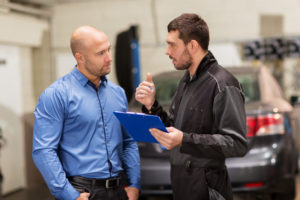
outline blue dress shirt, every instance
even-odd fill
[[[113,113],[113,111],[128,111],[128,105],[124,90],[120,87],[103,77],[97,90],[93,84],[82,74],[78,70],[75,65],[73,71],[55,82],[41,94],[40,98],[34,113],[35,118],[33,138],[33,160],[43,176],[52,194],[59,199],[73,200],[79,197],[80,193],[74,189],[67,179],[68,176],[81,176],[89,178],[107,178],[116,176],[124,170],[129,180],[129,186],[140,188],[140,163],[138,149],[136,144],[129,134],[125,131]]]

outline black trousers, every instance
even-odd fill
[[[231,200],[233,199],[232,195],[232,191],[231,184],[226,167],[225,166],[221,168],[216,169],[202,168],[192,168],[188,169],[184,166],[175,166],[171,165],[171,180],[174,200],[206,200],[217,199],[212,197],[211,193],[212,189],[223,197],[218,199],[222,199]]]
[[[128,198],[125,190],[124,189],[124,185],[125,183],[124,178],[121,178],[119,184],[113,186],[108,188],[105,187],[105,185],[97,184],[97,182],[92,179],[88,179],[83,177],[77,176],[75,177],[69,178],[69,182],[72,184],[75,189],[81,193],[85,192],[90,193],[89,200],[128,200]]]

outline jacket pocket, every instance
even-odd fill
[[[205,177],[209,192],[210,200],[223,200],[232,199],[232,193],[231,184],[228,175],[226,167],[221,167],[223,168],[206,168],[205,171]]]
[[[225,200],[225,199],[219,192],[212,188],[208,186],[209,198],[209,200]]]

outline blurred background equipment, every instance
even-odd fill
[[[138,26],[132,26],[127,30],[122,32],[117,35],[116,47],[115,56],[115,64],[117,79],[119,83],[125,90],[128,102],[132,97],[136,88],[140,82],[140,67],[139,52],[138,31]]]

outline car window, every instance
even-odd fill
[[[246,74],[248,75],[235,75],[235,76],[241,84],[243,88],[245,96],[245,100],[246,102],[250,102],[259,101],[260,97],[258,82],[257,78],[250,74]]]
[[[163,105],[170,105],[172,98],[174,95],[178,86],[180,80],[179,79],[171,78],[171,79],[155,81],[156,89],[156,99]]]
[[[168,109],[169,106],[178,86],[180,79],[180,78],[166,76],[165,79],[158,79],[154,80],[156,91],[155,97],[158,102],[164,107]],[[129,104],[129,110],[131,111],[140,112],[140,110],[141,104],[134,99],[136,98],[132,98],[131,102]]]

